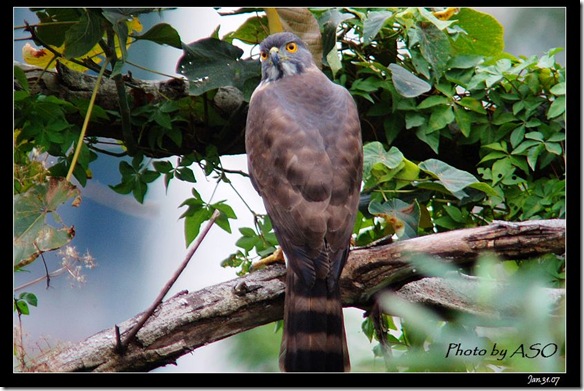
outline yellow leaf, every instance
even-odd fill
[[[141,32],[143,28],[143,26],[137,17],[132,17],[132,19],[127,22],[129,32]]]
[[[432,12],[434,16],[438,19],[443,21],[446,20],[450,19],[451,17],[459,12],[459,8],[453,7],[449,7],[441,11],[436,11]]]
[[[55,54],[46,49],[37,49],[28,43],[26,43],[22,49],[22,53],[23,59],[26,63],[44,68],[51,69],[55,68]]]

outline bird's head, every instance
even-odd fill
[[[302,73],[309,67],[314,64],[312,56],[305,43],[299,37],[292,33],[288,32],[283,32],[270,35],[260,44],[260,58],[262,66],[262,81],[273,81],[285,77]]]

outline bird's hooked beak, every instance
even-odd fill
[[[272,47],[269,52],[270,59],[273,64],[273,65],[278,66],[280,62],[279,49],[276,47]]]

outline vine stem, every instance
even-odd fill
[[[108,62],[108,58],[106,57],[98,75],[91,97],[79,138],[69,170],[66,177],[66,181],[70,181],[79,156],[81,150],[88,125],[92,112],[99,87]]]
[[[162,302],[165,296],[174,284],[182,272],[186,267],[214,223],[221,213],[217,210],[215,210],[207,224],[198,237],[195,243],[179,267],[171,278],[166,284],[153,303],[128,333],[124,341],[122,341],[118,326],[115,326],[116,338],[116,350],[119,354],[123,354],[131,341],[146,322],[152,315],[156,309]]]

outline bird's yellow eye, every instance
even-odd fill
[[[261,51],[260,53],[260,57],[261,61],[263,61],[267,59],[268,57],[268,53],[265,51]]]
[[[292,53],[296,52],[298,48],[297,44],[293,42],[288,42],[290,43],[286,44],[286,50],[291,53]]]

